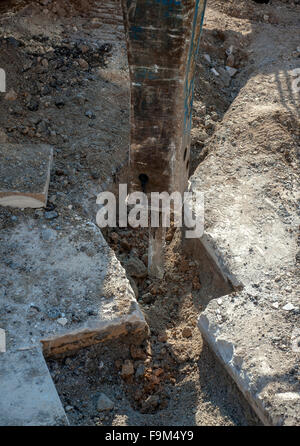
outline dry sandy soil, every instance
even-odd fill
[[[47,223],[53,229],[62,222],[71,205],[73,211],[94,221],[96,213],[95,196],[126,176],[129,134],[129,97],[126,52],[120,16],[105,18],[98,2],[89,0],[65,1],[43,0],[39,1],[3,1],[0,7],[0,67],[6,70],[9,95],[0,97],[0,142],[42,142],[54,146],[54,165],[52,169],[47,210],[56,210],[58,217]],[[141,231],[117,229],[103,233],[127,272],[151,330],[149,339],[138,349],[125,340],[113,344],[88,348],[71,357],[49,359],[48,365],[71,423],[77,425],[254,425],[260,423],[232,381],[223,370],[200,336],[196,323],[200,311],[204,309],[210,298],[231,292],[206,258],[201,266],[187,256],[183,249],[180,232],[170,228],[167,237],[166,273],[163,281],[154,281],[144,277],[146,265],[147,234]],[[191,175],[208,153],[207,148],[227,109],[247,82],[256,63],[248,49],[255,40],[257,30],[276,33],[278,23],[286,27],[288,40],[288,24],[299,14],[298,2],[273,0],[266,4],[242,0],[219,1],[209,0],[197,68],[192,136]],[[1,209],[0,228],[10,227],[25,215],[43,218],[43,211]],[[102,391],[115,403],[113,409],[107,412],[97,412],[97,399]],[[282,152],[288,163],[296,163],[296,145],[288,141]],[[225,71],[225,64],[238,70],[233,78]],[[285,58],[299,58],[300,52],[296,49]],[[139,260],[138,267],[132,268],[131,259]],[[291,120],[290,126],[296,130],[296,122]],[[124,374],[124,364],[130,370]],[[220,74],[215,76],[212,67]]]

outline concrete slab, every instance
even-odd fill
[[[75,215],[70,210],[68,215],[49,221],[39,213],[39,218],[24,217],[18,224],[3,228],[0,234],[1,257],[0,276],[0,325],[6,333],[6,353],[0,354],[0,425],[54,425],[67,424],[67,420],[46,366],[43,355],[47,356],[67,353],[79,348],[117,338],[122,335],[131,335],[134,342],[139,343],[148,335],[148,327],[136,301],[134,293],[126,277],[125,271],[104,239],[99,229],[93,224]]]
[[[288,70],[283,66],[279,54],[277,64],[258,64],[259,69],[253,73],[231,106],[208,148],[208,155],[200,165],[191,179],[191,190],[205,192],[205,232],[200,242],[213,258],[227,280],[233,284],[234,293],[211,301],[199,318],[199,329],[246,397],[265,425],[300,425],[299,345],[300,341],[299,298],[297,291],[299,283],[299,253],[297,246],[297,232],[299,221],[297,214],[297,152],[299,133],[299,93],[291,90],[289,81],[292,77],[293,63]],[[256,62],[265,57],[260,51],[267,51],[274,56],[285,34],[278,32],[276,40],[272,34],[253,50],[253,58]]]
[[[18,351],[7,353],[0,355],[0,388],[1,392],[0,405],[0,426],[60,426],[69,424],[62,405],[44,359],[41,351],[37,347],[26,351]]]
[[[89,222],[71,217],[69,221],[60,222],[64,226],[57,226],[43,220],[31,220],[1,231],[0,237],[2,248],[2,263],[0,269],[1,290],[3,297],[1,311],[1,325],[6,331],[8,352],[20,348],[30,348],[42,342],[45,355],[61,353],[128,333],[145,336],[147,329],[147,325],[136,301],[135,297],[124,270],[112,251],[108,246],[99,229]]]
[[[50,178],[50,169],[53,155],[51,146],[43,144],[14,144],[2,143],[0,146],[0,205],[21,208],[38,208],[46,206],[49,182]]]

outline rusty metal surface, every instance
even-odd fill
[[[131,189],[136,190],[146,189],[146,192],[178,191],[182,192],[186,189],[189,169],[190,135],[192,112],[195,60],[198,49],[206,0],[122,0],[127,44],[131,84],[131,131],[130,154],[130,181]],[[141,185],[140,175],[146,175],[147,184]]]

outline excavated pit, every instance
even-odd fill
[[[103,345],[89,347],[67,357],[48,358],[48,366],[71,424],[78,425],[210,425],[214,416],[217,424],[232,425],[256,425],[260,423],[229,376],[224,371],[202,338],[197,327],[198,316],[212,298],[218,298],[232,291],[232,286],[226,282],[210,257],[199,244],[196,257],[182,240],[181,230],[171,228],[167,234],[165,273],[163,280],[145,278],[145,264],[142,268],[147,250],[147,230],[127,229],[117,229],[106,231],[106,238],[124,267],[150,329],[150,336],[140,345],[135,339],[128,337]],[[96,412],[98,398],[103,392],[113,403],[113,411]],[[133,269],[132,258],[140,259]]]

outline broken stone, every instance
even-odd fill
[[[142,378],[144,376],[145,370],[145,366],[142,364],[140,364],[137,368],[135,375],[136,378]]]
[[[122,360],[119,359],[115,361],[115,366],[117,370],[120,370],[122,367]]]
[[[143,295],[142,298],[143,302],[147,304],[150,304],[153,300],[154,298],[152,294],[151,293],[147,293]]]
[[[142,407],[142,413],[150,412],[156,409],[159,404],[159,396],[157,395],[151,395],[143,402]]]
[[[226,64],[226,65],[230,67],[234,67],[235,60],[233,55],[231,54],[227,57]]]
[[[0,143],[6,143],[8,140],[8,138],[5,132],[1,129],[0,130]]]
[[[114,404],[112,400],[107,397],[103,392],[99,397],[97,401],[97,411],[101,412],[105,411],[109,411],[113,409],[114,408]]]
[[[58,319],[61,315],[61,313],[59,309],[54,307],[52,308],[50,308],[47,312],[48,317],[51,319]]]
[[[44,217],[45,215],[45,219],[50,220],[51,220],[58,217],[58,213],[55,211],[47,211],[46,213],[45,211]]]
[[[52,161],[52,149],[49,145],[27,144],[12,144],[4,143],[0,145],[0,205],[22,208],[40,208],[46,206],[50,176],[50,169]]]
[[[90,110],[89,110],[85,112],[85,116],[86,116],[90,119],[95,119],[96,117],[94,113]]]
[[[215,76],[219,76],[219,74],[214,67],[213,69],[212,67],[211,71]]]
[[[88,61],[87,63],[84,59],[80,58],[79,60],[78,58],[78,62],[80,66],[82,69],[87,70],[89,67]]]
[[[73,406],[68,405],[68,406],[65,407],[65,411],[68,412],[73,410],[74,409]]]
[[[233,50],[234,48],[232,44],[230,47],[226,49],[226,55],[229,56],[233,53]]]
[[[10,92],[7,92],[4,98],[5,100],[10,101],[15,101],[17,98],[18,97],[16,92],[12,89],[10,90],[8,91]]]
[[[115,243],[119,242],[118,241],[118,237],[119,238],[117,233],[116,232],[112,232],[110,236],[111,240]]]
[[[130,348],[131,357],[134,359],[146,359],[146,355],[144,351],[139,347],[133,344]]]
[[[204,54],[204,56],[203,56],[206,61],[210,63],[211,63],[211,59],[209,55],[210,54]]]
[[[133,277],[141,278],[145,278],[147,275],[147,269],[143,262],[136,257],[131,257],[127,262],[127,272]]]
[[[236,74],[238,70],[230,66],[226,66],[226,68],[225,66],[226,70],[230,76],[231,77],[232,77]]]
[[[65,326],[68,322],[69,321],[65,318],[64,317],[57,319],[57,321],[60,325]]]
[[[158,341],[161,342],[166,342],[167,340],[167,335],[166,333],[162,333],[158,335]]]
[[[121,376],[123,379],[127,379],[131,377],[134,373],[134,368],[132,362],[129,360],[125,360],[124,364],[122,365]]]
[[[131,250],[131,246],[129,242],[125,239],[122,239],[120,243],[122,248],[127,251],[130,251]]]
[[[286,304],[286,305],[281,308],[286,311],[290,311],[295,309],[294,305],[290,303]]]
[[[227,87],[229,86],[231,81],[231,77],[226,69],[219,67],[218,69],[221,76],[221,78],[226,88]]]
[[[182,331],[182,335],[183,337],[188,338],[192,336],[192,331],[189,327],[185,327]]]

